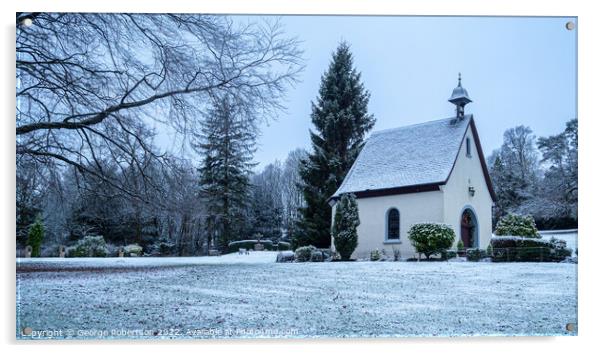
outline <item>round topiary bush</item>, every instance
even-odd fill
[[[453,229],[449,225],[434,223],[419,223],[413,225],[410,229],[408,237],[415,249],[420,254],[424,254],[428,260],[433,255],[440,254],[452,247],[455,236]]]
[[[499,236],[503,236],[507,235],[512,236],[516,236],[528,238],[542,238],[539,234],[533,217],[529,215],[525,216],[518,215],[514,214],[508,214],[499,220],[495,230],[495,234]]]

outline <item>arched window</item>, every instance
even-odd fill
[[[400,215],[398,209],[393,208],[388,211],[387,216],[387,227],[386,232],[387,230],[386,239],[389,240],[400,240]]]
[[[467,157],[471,157],[472,156],[471,149],[472,149],[471,144],[471,139],[467,137],[466,140],[466,153]]]

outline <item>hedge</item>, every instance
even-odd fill
[[[491,241],[492,261],[497,262],[552,262],[561,261],[568,256],[570,256],[571,250],[567,248],[565,243],[554,239],[550,240],[512,236],[494,236]]]
[[[238,252],[240,249],[253,250],[255,246],[258,242],[257,240],[242,240],[238,241],[233,241],[228,244],[228,253]],[[275,246],[271,240],[260,240],[259,243],[263,245],[265,250],[275,250]]]

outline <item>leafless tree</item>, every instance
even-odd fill
[[[98,178],[125,194],[139,197],[138,192],[113,177],[114,173],[105,173],[103,161],[112,160],[111,165],[134,166],[144,178],[148,159],[162,160],[163,155],[152,143],[157,129],[170,129],[183,139],[196,133],[204,109],[213,95],[228,96],[244,108],[244,117],[253,125],[257,119],[271,119],[282,107],[280,101],[289,85],[294,83],[303,65],[297,39],[285,37],[279,22],[267,20],[251,22],[241,18],[192,14],[91,14],[69,13],[17,13],[17,22],[28,16],[34,23],[28,27],[19,24],[16,37],[17,107],[16,121],[17,159],[25,158],[43,166],[71,166],[82,176]]]

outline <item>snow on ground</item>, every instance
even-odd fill
[[[17,271],[17,338],[29,338],[20,334],[27,326],[37,334],[53,335],[59,338],[158,338],[365,337],[486,335],[569,335],[565,325],[577,321],[577,266],[573,264],[541,263],[401,262],[274,263],[275,253],[252,253],[248,258],[235,254],[216,258],[172,259],[158,258],[83,260],[68,259],[20,261]],[[120,266],[96,266],[104,261]]]
[[[180,266],[210,264],[247,264],[272,263],[276,261],[277,251],[265,251],[257,252],[251,251],[246,255],[240,255],[237,253],[228,254],[221,256],[177,257],[122,257],[98,258],[17,258],[17,266],[18,272],[20,268],[24,271],[39,270],[68,269],[109,268],[163,267],[170,266]]]

